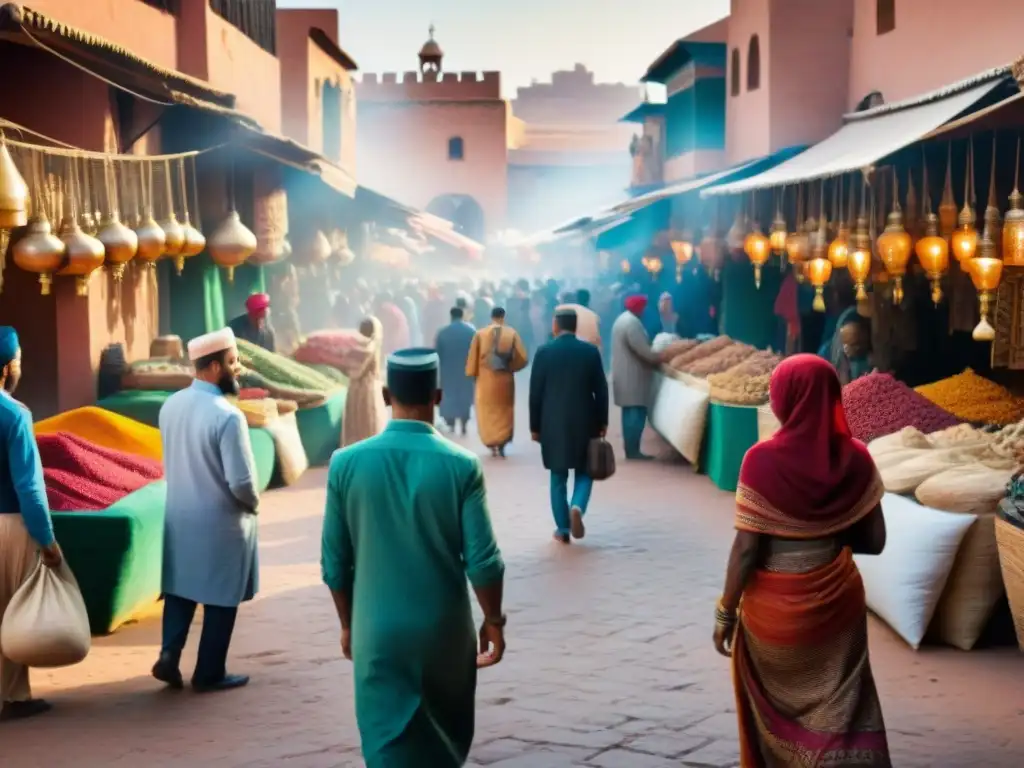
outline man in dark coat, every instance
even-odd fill
[[[440,379],[443,396],[440,407],[440,417],[453,433],[460,426],[462,435],[467,435],[467,426],[474,400],[475,380],[465,374],[467,359],[476,329],[464,319],[464,309],[456,305],[450,311],[451,322],[437,333],[434,345],[439,358],[439,367]]]
[[[540,348],[535,356],[530,383],[530,427],[533,440],[540,443],[544,467],[550,471],[551,503],[556,526],[554,539],[568,545],[571,536],[579,540],[585,533],[583,521],[592,491],[593,480],[587,474],[588,447],[591,439],[605,436],[609,414],[609,403],[607,382],[599,348],[576,338],[577,315],[573,309],[556,311],[553,326],[555,338]],[[569,472],[574,474],[572,496],[568,497]]]

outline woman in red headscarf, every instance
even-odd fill
[[[782,426],[772,438],[751,448],[744,457],[737,494],[736,537],[730,555],[724,593],[716,609],[715,648],[732,658],[743,768],[803,765],[891,767],[881,708],[869,664],[865,592],[852,554],[879,554],[885,545],[885,525],[881,512],[882,482],[864,445],[852,438],[842,406],[840,383],[830,363],[814,355],[797,355],[784,360],[773,373],[770,386],[771,407]]]

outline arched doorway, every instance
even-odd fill
[[[427,212],[452,222],[456,231],[478,242],[483,242],[485,235],[485,218],[483,210],[479,203],[471,196],[459,194],[446,194],[434,198],[427,206]]]

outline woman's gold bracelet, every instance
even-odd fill
[[[737,619],[737,614],[736,610],[730,611],[725,608],[721,600],[719,600],[716,606],[715,615],[716,623],[726,627],[730,626],[736,623]]]

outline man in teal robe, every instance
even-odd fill
[[[491,527],[481,462],[476,456],[442,437],[432,426],[441,395],[438,385],[438,357],[432,349],[403,349],[388,357],[385,400],[392,408],[392,419],[383,433],[336,452],[330,464],[322,542],[322,575],[332,594],[341,625],[343,654],[354,662],[356,713],[367,768],[446,768],[464,765],[473,739],[477,668],[499,663],[505,650],[502,606],[504,564]],[[479,633],[479,656],[466,580],[468,576],[484,616]]]

